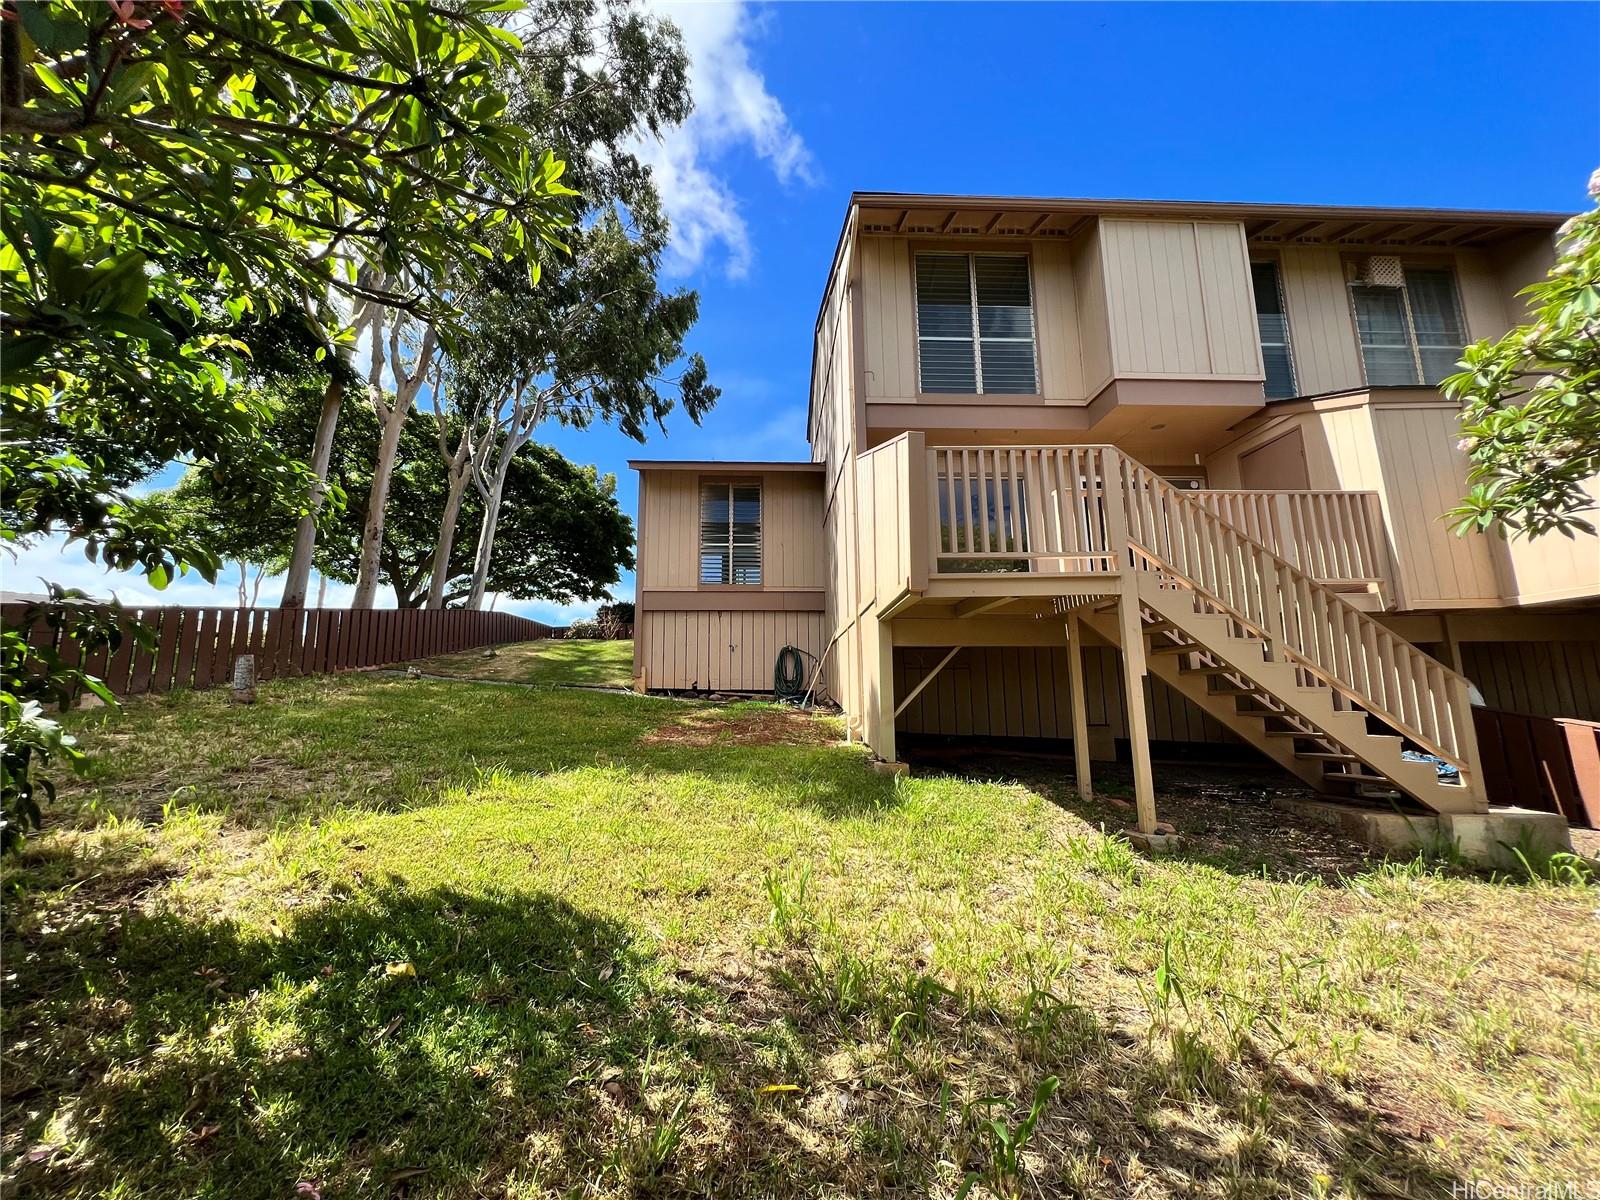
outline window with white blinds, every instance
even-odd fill
[[[701,486],[699,583],[760,586],[761,581],[761,487],[755,484],[708,483]]]
[[[1454,274],[1448,267],[1405,266],[1402,287],[1374,286],[1359,282],[1351,284],[1351,294],[1367,385],[1374,386],[1434,385],[1455,371],[1466,341],[1465,324],[1460,311]]]
[[[1264,367],[1264,392],[1267,399],[1285,398],[1297,395],[1286,311],[1282,293],[1277,263],[1273,261],[1251,262],[1251,270],[1259,337]]]
[[[919,381],[923,393],[1034,394],[1038,391],[1029,262],[1026,255],[918,253],[915,260]]]

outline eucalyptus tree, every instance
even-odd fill
[[[320,3],[239,4],[218,0],[40,0],[8,5],[0,29],[0,222],[1,490],[8,543],[62,534],[108,566],[143,569],[155,587],[191,568],[213,579],[219,558],[211,548],[167,524],[156,507],[131,504],[129,487],[173,460],[210,463],[254,488],[261,504],[290,503],[310,514],[319,492],[316,472],[258,435],[269,412],[234,385],[245,372],[236,326],[255,310],[294,315],[334,345],[353,305],[374,304],[434,321],[449,313],[464,263],[537,262],[529,247],[554,241],[570,216],[559,161],[509,115],[497,65],[521,49],[518,38],[490,20],[510,6],[497,0],[324,0]],[[8,631],[3,716],[6,745],[35,713],[30,698],[57,691],[55,668],[34,671]],[[25,792],[43,749],[23,762],[6,761],[5,805]]]
[[[689,112],[688,61],[677,28],[625,0],[556,0],[532,5],[514,19],[525,45],[509,66],[510,113],[569,163],[566,180],[582,199],[574,226],[565,238],[571,254],[543,254],[543,275],[536,291],[506,267],[485,270],[465,297],[465,330],[454,353],[452,403],[476,417],[473,449],[441,444],[441,455],[466,467],[483,504],[469,604],[480,605],[491,574],[506,482],[514,461],[542,423],[551,419],[581,426],[594,421],[611,422],[639,441],[676,406],[696,422],[717,398],[699,355],[684,355],[684,339],[698,312],[698,298],[691,290],[664,291],[657,280],[669,233],[654,180],[635,154],[638,144],[685,120]],[[441,545],[454,536],[448,512],[441,521]]]

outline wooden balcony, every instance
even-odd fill
[[[1110,446],[926,446],[923,434],[912,432],[888,441],[858,459],[863,543],[861,569],[881,603],[892,603],[905,592],[929,596],[1082,593],[1124,570],[1117,528],[1128,520],[1122,506],[1131,498],[1119,473],[1129,460]],[[1320,585],[1342,593],[1362,610],[1384,609],[1392,596],[1390,559],[1377,492],[1191,490],[1180,492]],[[1111,505],[1107,503],[1107,477],[1114,480]]]

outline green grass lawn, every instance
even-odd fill
[[[980,1195],[1296,1196],[1449,1195],[1451,1184],[1600,1178],[1600,970],[1593,960],[1596,894],[1585,885],[1488,879],[1425,863],[1379,864],[1256,803],[1164,796],[1162,814],[1192,836],[1185,857],[1148,861],[1113,834],[1129,817],[1117,802],[1081,803],[1046,766],[1017,777],[879,776],[829,721],[750,704],[719,708],[630,695],[355,676],[267,683],[255,707],[230,707],[223,692],[178,695],[75,718],[99,774],[65,795],[6,876],[3,995],[6,1193],[19,1197],[290,1197],[491,1196],[953,1196],[970,1172]],[[1016,1155],[994,1130],[1023,1127],[1039,1095],[1038,1120]]]
[[[482,649],[420,660],[414,663],[423,673],[528,684],[630,687],[633,679],[633,641],[589,641],[543,640],[501,645],[494,657],[485,658]]]

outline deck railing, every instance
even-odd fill
[[[1257,491],[1204,489],[1183,491],[1185,497],[1195,500],[1270,549],[1322,584],[1343,588],[1385,590],[1391,582],[1379,495],[1373,491]]]
[[[1352,585],[1381,585],[1386,561],[1375,503],[1367,494],[1184,492],[1111,446],[926,447],[922,493],[895,491],[907,461],[916,459],[923,436],[914,432],[876,449],[881,468],[868,472],[868,498],[880,531],[876,564],[894,577],[879,580],[878,598],[977,573],[1114,575],[1131,569],[1158,573],[1264,641],[1270,656],[1295,663],[1309,683],[1318,682],[1383,719],[1414,742],[1466,772],[1475,771],[1466,679],[1380,625],[1342,593]],[[915,553],[919,509],[926,526],[926,559]],[[901,506],[909,512],[891,523],[885,510]]]

